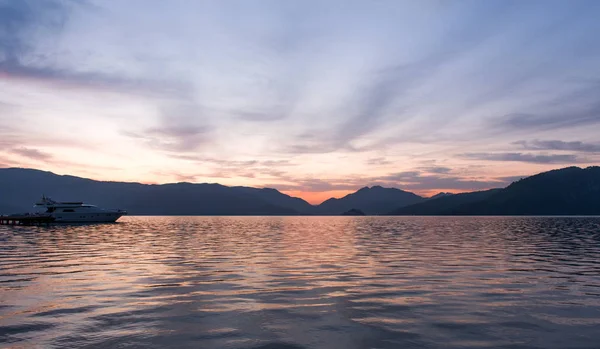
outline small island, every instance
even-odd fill
[[[349,210],[341,214],[344,216],[365,216],[365,213],[362,211],[358,209],[353,209],[355,208]]]

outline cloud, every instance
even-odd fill
[[[166,96],[170,95],[175,96],[180,96],[189,94],[190,87],[188,83],[144,78],[139,78],[120,76],[98,72],[78,72],[57,68],[50,66],[35,66],[24,64],[19,61],[0,61],[0,76],[9,79],[17,79],[39,83],[46,83],[59,88],[87,88],[97,90],[102,90],[112,92],[118,91],[133,94],[157,95]]]
[[[384,180],[382,181],[403,182],[413,182],[417,181],[421,179],[421,171],[404,171],[402,172],[398,172],[386,175],[387,176],[376,177],[375,180],[379,181]]]
[[[163,125],[162,127],[150,128],[145,131],[146,138],[152,146],[157,148],[174,151],[184,151],[184,152],[197,150],[202,145],[207,143],[209,139],[209,134],[212,129],[207,126],[196,126],[174,125]]]
[[[59,1],[47,0],[34,2],[26,0],[6,0],[0,3],[0,55],[3,61],[13,61],[18,59],[20,55],[31,49],[28,39],[31,32],[40,28],[47,31],[57,31],[61,29],[65,22],[68,16],[69,9],[66,1]]]
[[[208,124],[208,119],[203,114],[203,108],[193,102],[177,102],[159,107],[157,125],[140,131],[121,130],[121,134],[131,138],[143,140],[150,147],[156,149],[165,151],[186,153],[197,150],[211,142],[214,128]],[[183,157],[188,156],[183,153]]]
[[[263,160],[265,161],[260,161],[260,165],[261,164],[264,166],[269,166],[267,167],[273,166],[277,167],[284,166],[291,166],[293,165],[291,161],[289,160]]]
[[[18,109],[18,106],[12,103],[7,103],[0,101],[0,111],[1,113],[5,113],[13,111],[16,109]]]
[[[193,183],[197,181],[198,176],[196,175],[186,175],[178,173],[173,174],[175,175],[178,180],[178,181],[185,182]]]
[[[357,112],[345,121],[336,131],[334,138],[335,142],[341,146],[353,141],[359,137],[368,133],[380,126],[385,118],[391,113],[397,114],[401,109],[394,108],[399,102],[408,89],[414,86],[438,65],[441,64],[441,57],[434,57],[407,64],[403,64],[389,68],[385,68],[369,76],[367,86],[359,88]]]
[[[404,113],[406,106],[410,103],[406,99],[410,91],[419,87],[422,81],[444,64],[446,60],[458,54],[455,50],[444,47],[429,56],[407,63],[381,68],[366,75],[348,101],[337,112],[342,121],[325,130],[315,129],[302,133],[293,139],[294,144],[285,147],[286,152],[300,154],[329,153],[339,150],[350,152],[363,152],[373,150],[370,146],[355,146],[354,142],[391,122],[399,124],[415,116]],[[387,144],[397,143],[402,139],[414,139],[413,135],[402,137],[396,137],[392,140],[386,140]]]
[[[508,5],[500,2],[482,4],[470,3],[468,11],[458,12],[460,21],[444,18],[454,24],[445,28],[433,39],[425,35],[423,39],[432,40],[426,50],[408,54],[404,51],[395,51],[396,45],[390,43],[387,59],[381,59],[356,82],[350,97],[343,100],[338,108],[324,116],[333,121],[326,127],[313,127],[296,136],[282,148],[286,152],[297,154],[315,154],[337,152],[363,152],[374,151],[403,142],[437,143],[442,137],[447,125],[452,124],[469,105],[451,115],[444,108],[435,106],[442,100],[465,99],[459,90],[473,95],[466,85],[455,83],[462,78],[450,79],[453,74],[461,73],[490,76],[490,79],[500,79],[499,75],[489,68],[487,60],[483,66],[475,66],[469,71],[465,66],[473,56],[480,55],[504,28],[504,22],[515,14]],[[495,90],[479,98],[478,103],[484,105],[495,101],[494,96],[501,92],[507,94],[512,86],[509,82],[501,81]],[[386,134],[389,128],[400,130],[393,135]],[[432,28],[422,29],[431,35]],[[413,129],[413,123],[418,124],[417,130]],[[524,80],[514,76],[513,81]],[[464,4],[453,9],[458,11]],[[451,139],[465,138],[460,135]],[[436,78],[445,81],[437,83]],[[484,22],[478,17],[486,17]],[[484,86],[491,85],[487,80]]]
[[[0,3],[0,78],[28,81],[34,83],[43,83],[62,88],[85,88],[132,93],[154,94],[179,96],[189,94],[190,86],[187,82],[159,79],[152,77],[136,77],[121,73],[113,73],[90,70],[86,71],[69,69],[64,67],[58,67],[54,63],[57,53],[50,50],[41,54],[36,51],[36,40],[43,36],[45,41],[51,42],[58,39],[66,26],[73,11],[92,6],[85,1],[67,0],[63,1],[55,0],[30,1],[26,0],[6,0]]]
[[[176,152],[183,152],[185,153],[197,150],[203,145],[209,143],[211,128],[207,126],[191,126],[165,125],[162,127],[157,127],[149,128],[140,132],[122,131],[122,134],[131,138],[143,140],[143,142],[151,148],[165,151]]]
[[[291,183],[274,183],[266,184],[265,187],[272,187],[281,190],[307,191],[310,192],[330,191],[339,190],[355,190],[365,185],[357,184],[355,181],[351,180],[346,181],[342,179],[331,181],[323,179],[305,178],[287,178]]]
[[[186,160],[201,163],[208,163],[221,166],[230,168],[247,167],[255,165],[265,167],[282,167],[293,166],[293,163],[289,160],[256,160],[258,159],[250,160],[234,160],[222,159],[204,156],[181,154],[176,153],[174,154],[170,154],[169,156],[176,159]]]
[[[366,163],[371,166],[384,165],[388,165],[392,163],[393,162],[388,160],[384,157],[375,157],[377,158],[372,158],[368,159]]]
[[[399,187],[408,190],[430,190],[434,189],[445,190],[459,190],[464,191],[479,190],[503,187],[507,184],[501,181],[493,180],[481,180],[457,177],[424,176],[417,182],[411,183],[405,183],[395,184]]]
[[[587,143],[579,141],[572,141],[568,142],[557,140],[537,140],[527,141],[523,140],[512,143],[514,144],[522,146],[523,149],[528,150],[547,150],[570,151],[580,152],[599,153],[600,151],[600,143]]]
[[[519,180],[530,176],[528,175],[522,175],[518,176],[510,176],[498,177],[497,179],[508,183],[512,183]]]
[[[282,120],[288,116],[289,112],[288,110],[285,110],[285,107],[275,107],[261,111],[235,111],[230,113],[237,119],[245,121],[258,122],[270,122]]]
[[[53,166],[62,170],[66,168],[75,169],[81,175],[90,175],[97,176],[99,171],[119,171],[123,169],[121,167],[97,165],[91,167],[88,162],[73,162],[65,160],[56,156],[51,153],[30,147],[15,147],[4,151],[6,154],[15,155],[26,160],[20,160],[14,157],[9,157],[1,161],[5,161],[5,167],[16,167],[39,168],[39,162],[43,162],[44,164]],[[32,162],[27,160],[34,160]]]
[[[535,109],[544,110],[540,112],[515,112],[507,114],[495,120],[492,124],[492,128],[499,128],[506,132],[506,130],[522,130],[535,131],[565,129],[589,125],[594,125],[600,123],[600,101],[597,99],[600,94],[600,80],[577,79],[573,82],[562,82],[567,87],[556,88],[559,92],[558,97],[553,98],[542,101]]]
[[[275,178],[279,180],[286,180],[290,178],[287,171],[282,170],[275,166],[271,165],[265,165],[265,162],[256,160],[249,160],[245,161],[233,161],[217,162],[210,168],[214,169],[208,175],[209,177],[218,178],[258,178],[265,180],[268,178]],[[279,165],[283,167],[288,165]]]
[[[15,148],[10,150],[9,152],[13,153],[23,157],[33,159],[33,160],[46,161],[52,159],[53,157],[51,154],[38,150],[39,149],[20,147],[22,148]]]
[[[263,179],[268,178],[276,178],[281,180],[285,180],[289,179],[288,173],[282,169],[296,165],[289,160],[260,160],[256,159],[248,160],[230,160],[190,154],[168,153],[171,158],[189,161],[194,163],[207,169],[201,174],[194,174],[189,177],[200,178],[259,178]],[[158,174],[164,175],[163,172]]]
[[[563,114],[558,114],[554,113],[545,115],[521,113],[508,114],[503,117],[501,123],[505,128],[518,129],[516,130],[529,129],[544,130],[573,127],[600,123],[600,108],[597,106],[591,106],[588,110],[581,112],[567,112]]]
[[[587,161],[572,154],[558,154],[540,155],[524,153],[508,153],[470,153],[460,154],[459,156],[467,159],[489,161],[499,161],[522,162],[544,164],[564,164],[583,163]]]
[[[426,172],[440,174],[446,174],[452,172],[452,169],[447,167],[439,166],[435,166],[431,167],[426,167],[420,168]]]
[[[329,179],[325,178],[321,179],[297,177],[287,174],[279,178],[285,183],[271,183],[267,185],[282,190],[307,191],[313,192],[322,191],[349,190],[353,191],[365,186],[380,185],[386,187],[393,187],[405,190],[413,191],[436,190],[457,190],[461,191],[476,190],[505,187],[511,182],[503,178],[481,179],[465,176],[464,177],[452,175],[438,174],[432,174],[425,171],[415,170],[409,171],[396,172],[381,176],[364,176],[357,175],[336,179]]]
[[[37,33],[43,33],[50,36],[54,35],[61,31],[68,17],[69,9],[67,2],[48,0],[35,2],[24,0],[7,0],[0,3],[0,74],[11,77],[10,76],[23,74],[27,75],[27,67],[21,64],[24,57],[33,53],[35,47],[33,46],[32,39]],[[40,75],[48,75],[41,72]]]
[[[501,187],[505,185],[504,181],[494,179],[492,180],[482,180],[466,177],[426,174],[421,171],[404,171],[373,178],[371,183],[397,187],[403,189],[414,190],[448,189],[465,190],[472,190],[493,188],[497,187]]]

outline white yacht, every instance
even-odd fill
[[[82,202],[57,202],[43,195],[41,200],[35,204],[35,207],[42,207],[46,208],[45,213],[50,215],[55,218],[55,222],[60,223],[82,223],[105,222],[114,222],[122,216],[127,214],[127,212],[123,210],[115,210],[103,209],[93,205],[86,204]]]

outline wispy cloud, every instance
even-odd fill
[[[143,77],[128,76],[124,74],[111,73],[97,70],[75,70],[56,64],[58,52],[49,52],[39,53],[38,48],[34,46],[41,36],[51,42],[59,39],[74,11],[92,7],[85,1],[68,0],[64,1],[54,0],[33,1],[23,0],[6,0],[0,4],[0,77],[4,79],[13,79],[38,83],[48,84],[56,88],[84,88],[131,93],[136,93],[168,95],[180,95],[188,93],[190,89],[189,83],[185,81],[165,80],[149,76]]]
[[[190,162],[205,169],[203,173],[187,174],[182,175],[197,179],[202,178],[226,179],[231,178],[259,178],[272,180],[273,178],[285,181],[293,180],[288,173],[287,168],[295,166],[290,160],[260,160],[256,159],[246,160],[231,160],[191,154],[187,155],[173,153],[168,156],[173,158]],[[179,173],[175,172],[171,174],[180,179]],[[160,175],[165,175],[164,171],[161,171]]]
[[[498,161],[521,162],[544,164],[563,164],[584,163],[588,161],[580,158],[576,155],[572,154],[555,154],[543,155],[524,153],[466,153],[459,156],[469,159],[489,161]]]
[[[0,5],[0,52],[2,55],[2,61],[7,62],[19,60],[22,54],[32,49],[28,40],[31,32],[39,27],[44,30],[57,31],[61,29],[67,19],[69,10],[67,2],[48,0],[35,3],[31,1],[11,0],[5,0]]]
[[[425,171],[426,172],[440,174],[447,174],[453,171],[452,170],[452,169],[447,167],[439,166],[435,166],[431,167],[422,167],[421,169]]]
[[[505,182],[501,180],[483,180],[466,177],[442,175],[428,174],[418,171],[406,171],[391,174],[384,176],[373,178],[373,182],[391,186],[399,187],[409,190],[429,190],[433,189],[456,190],[469,190],[486,189],[505,186]]]
[[[596,124],[600,123],[600,106],[590,106],[586,111],[572,111],[559,114],[554,113],[544,115],[524,113],[515,113],[506,115],[498,126],[502,126],[517,130],[530,129],[539,130],[558,129]]]
[[[51,159],[53,156],[49,153],[38,150],[39,149],[20,147],[22,148],[19,148],[11,149],[10,152],[18,155],[24,157],[36,160],[45,161]]]
[[[347,190],[352,191],[358,189],[362,185],[347,181],[341,180],[335,181],[305,178],[305,179],[298,178],[293,180],[293,183],[267,183],[265,187],[277,188],[279,190],[287,191],[291,190],[295,191],[320,192]]]
[[[197,150],[210,142],[214,128],[208,124],[208,118],[202,116],[203,108],[195,103],[185,102],[177,102],[162,107],[158,109],[157,125],[140,131],[122,131],[122,134],[135,139],[141,139],[152,148],[165,151],[186,153]]]
[[[415,170],[385,174],[387,175],[367,177],[357,175],[342,179],[320,179],[296,177],[290,175],[286,175],[279,177],[286,183],[271,183],[270,186],[283,190],[306,191],[314,192],[319,191],[330,191],[349,190],[353,191],[365,186],[379,185],[387,187],[394,187],[407,190],[420,192],[434,190],[453,190],[458,191],[486,189],[503,187],[509,184],[510,180],[503,178],[481,179],[465,176],[438,174],[433,174],[427,171]]]
[[[378,165],[388,165],[392,163],[392,162],[388,160],[384,157],[374,157],[376,158],[372,158],[368,159],[366,163],[369,165],[375,166]]]
[[[571,141],[567,142],[558,140],[537,140],[527,141],[523,140],[512,143],[520,146],[526,150],[545,150],[568,151],[580,152],[599,153],[600,151],[600,143],[587,143],[579,141]]]

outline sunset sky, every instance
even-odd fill
[[[148,183],[203,182],[276,188],[314,203],[370,185],[391,186],[427,195],[442,191],[454,192],[504,186],[516,178],[551,169],[574,165],[584,167],[600,164],[600,1],[482,1],[365,1],[245,1],[151,1],[147,0],[81,1],[46,1],[0,0],[0,167],[27,167],[102,180],[132,181]]]

